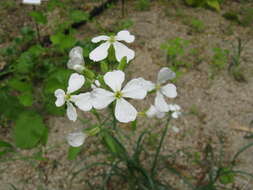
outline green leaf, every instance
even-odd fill
[[[44,12],[38,11],[32,11],[32,13],[31,11],[29,15],[36,21],[34,22],[37,22],[39,24],[46,24],[47,22],[47,17],[42,13]]]
[[[220,5],[218,1],[219,0],[209,0],[206,2],[208,6],[216,10],[216,11],[220,11]]]
[[[89,19],[89,14],[84,11],[78,10],[73,10],[75,11],[71,11],[70,14],[70,19],[74,22],[78,22],[85,21]]]
[[[122,58],[119,64],[117,69],[120,70],[124,71],[124,70],[127,65],[127,57],[126,56]]]
[[[26,91],[28,92],[25,92],[18,96],[18,98],[21,104],[25,106],[25,107],[30,106],[32,106],[33,102],[34,98],[33,100],[33,95],[31,91]]]
[[[5,154],[9,152],[13,151],[13,147],[10,143],[0,140],[0,157]]]
[[[0,111],[1,115],[4,114],[2,115],[8,118],[8,119],[15,120],[20,112],[24,109],[17,98],[18,97],[12,96],[11,96],[7,88],[4,88],[0,89]]]
[[[21,113],[18,118],[15,124],[13,131],[13,135],[15,143],[17,147],[25,149],[29,149],[35,147],[40,141],[45,134],[46,127],[44,123],[43,122],[42,117],[38,114],[34,112],[30,111],[26,111],[22,113]]]
[[[15,90],[19,91],[20,92],[32,91],[32,84],[26,81],[27,82],[24,82],[20,80],[19,80],[16,78],[12,78],[12,79],[8,81],[8,85]]]
[[[29,52],[24,52],[17,60],[17,64],[15,66],[15,70],[19,73],[25,74],[31,72],[32,69],[34,64],[33,65],[33,60],[31,54],[30,56]]]
[[[68,152],[68,159],[71,160],[75,160],[78,154],[81,152],[82,146],[78,147],[71,147],[70,145]]]
[[[228,168],[222,168],[221,175],[219,178],[220,183],[225,185],[228,184],[232,183],[234,182],[234,178],[235,174]]]
[[[50,37],[51,42],[52,40],[53,45],[58,46],[59,46],[59,48],[63,50],[71,48],[75,45],[76,41],[75,37],[74,36],[70,34],[66,35],[60,32],[55,34],[51,36]]]

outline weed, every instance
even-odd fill
[[[150,8],[150,0],[137,0],[136,5],[137,10],[144,11],[151,9]]]
[[[231,60],[228,69],[229,73],[233,76],[236,81],[241,82],[246,82],[246,79],[241,68],[241,59],[242,53],[246,44],[247,43],[243,42],[241,38],[238,38],[237,41],[237,45],[231,45],[233,46],[233,50],[231,56]]]

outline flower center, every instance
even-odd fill
[[[155,87],[155,88],[158,92],[161,88],[161,85],[157,84]]]
[[[109,42],[112,43],[116,42],[115,36],[110,36]]]
[[[120,99],[123,95],[120,91],[116,91],[114,94],[114,95],[116,99]]]
[[[66,94],[65,96],[65,100],[68,101],[70,100],[71,96],[70,94]]]

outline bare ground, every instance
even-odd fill
[[[189,161],[186,152],[193,153],[200,152],[202,156],[204,147],[210,142],[217,154],[222,147],[224,151],[224,160],[228,160],[244,145],[251,141],[243,138],[247,133],[243,130],[238,130],[234,128],[250,128],[250,123],[253,119],[253,61],[252,57],[253,51],[253,42],[250,38],[252,28],[242,28],[227,21],[218,13],[209,10],[188,8],[177,4],[177,9],[171,4],[154,2],[148,11],[136,11],[132,1],[126,5],[127,11],[127,18],[132,20],[134,24],[129,30],[136,36],[136,40],[131,46],[136,52],[136,58],[128,69],[128,74],[130,78],[140,76],[154,81],[160,68],[167,65],[165,52],[160,49],[161,44],[172,38],[179,37],[190,40],[191,46],[198,47],[201,51],[202,62],[194,64],[197,57],[189,58],[195,67],[186,69],[176,83],[178,90],[178,97],[173,101],[182,106],[184,114],[180,119],[173,121],[172,125],[180,129],[178,133],[170,129],[163,148],[162,154],[174,152],[179,149],[188,149],[178,155],[175,165],[184,166],[181,171],[186,176],[194,175],[197,180],[202,172],[198,165]],[[49,121],[50,130],[48,143],[44,150],[45,155],[49,160],[45,162],[40,162],[25,160],[10,161],[0,164],[0,190],[10,189],[8,184],[13,184],[21,189],[29,190],[41,187],[52,190],[69,189],[71,174],[77,169],[93,161],[103,159],[95,155],[95,150],[100,149],[96,137],[87,140],[83,152],[77,161],[68,161],[66,156],[68,147],[64,139],[67,134],[83,127],[81,123],[72,123],[65,118],[51,117]],[[232,78],[225,69],[216,74],[214,79],[210,79],[211,49],[218,44],[225,48],[231,48],[231,44],[239,36],[249,40],[243,55],[245,59],[242,64],[247,81],[246,83],[239,83]],[[121,17],[120,4],[104,12],[97,20],[100,25],[110,31],[110,28],[115,26]],[[184,15],[197,17],[205,23],[205,31],[200,33],[188,32],[192,29],[183,23]],[[253,173],[252,163],[253,153],[251,149],[240,157],[237,168]],[[96,24],[91,23],[80,29],[80,38],[93,36],[101,33]],[[82,179],[99,172],[93,171],[89,173],[83,171],[73,182],[72,190],[86,189]],[[246,178],[238,178],[232,187],[244,190],[252,190],[253,182]],[[172,182],[179,190],[188,189],[167,173],[160,176],[163,180]],[[149,100],[138,104],[140,109],[146,109],[152,101],[152,97]],[[159,131],[163,125],[155,125],[153,131]],[[233,33],[228,35],[226,31],[231,25]],[[21,151],[23,155],[30,155],[30,151]],[[180,8],[183,15],[177,15]],[[79,113],[89,118],[89,114]],[[153,119],[152,123],[158,123]],[[237,3],[230,6],[237,6]]]

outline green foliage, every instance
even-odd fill
[[[187,49],[189,45],[189,41],[178,37],[176,38],[167,41],[169,42],[162,44],[161,48],[166,51],[167,55],[167,61],[170,67],[171,68],[178,74],[179,71],[181,67],[187,67],[191,66],[189,63],[183,60],[183,57],[185,57],[187,53],[186,49]]]
[[[149,10],[150,6],[150,0],[137,0],[136,5],[137,10],[144,11]]]
[[[251,27],[253,26],[252,22],[253,24],[253,8],[245,8],[241,10],[241,14],[239,22],[242,26],[246,27],[249,26],[247,27]]]
[[[211,63],[213,67],[215,67],[216,70],[219,70],[225,68],[226,64],[227,66],[228,60],[229,50],[220,48],[213,48],[213,50],[214,54],[212,59],[212,63]]]
[[[47,17],[42,13],[44,12],[38,11],[31,11],[29,15],[33,18],[36,23],[41,24],[46,24],[47,22]]]
[[[0,140],[0,157],[8,153],[8,152],[12,152],[14,147],[9,143],[4,141]]]
[[[89,18],[89,14],[86,13],[86,12],[79,10],[74,10],[70,12],[70,19],[74,22],[78,22],[76,23],[83,21],[87,21]]]
[[[41,116],[35,112],[30,111],[26,111],[22,113],[21,113],[18,118],[16,122],[13,131],[13,136],[15,143],[17,147],[27,149],[35,147],[41,140],[45,135],[45,133],[47,133],[46,127],[43,122],[43,120]]]
[[[70,145],[68,152],[68,159],[71,160],[75,160],[78,154],[81,152],[82,146],[78,147],[71,147]]]
[[[75,45],[76,41],[75,37],[73,35],[69,34],[67,34],[67,35],[60,32],[59,32],[51,36],[50,37],[51,42],[52,40],[53,45],[57,47],[58,48],[63,51],[67,49],[69,49]]]
[[[191,19],[190,24],[191,28],[192,26],[193,31],[198,32],[203,32],[205,28],[205,26],[203,22],[204,21],[202,21],[198,19],[193,19],[195,18]]]
[[[220,6],[222,2],[223,4],[223,0],[185,0],[186,4],[191,6],[198,7],[206,7],[211,8],[217,11],[220,11]]]

